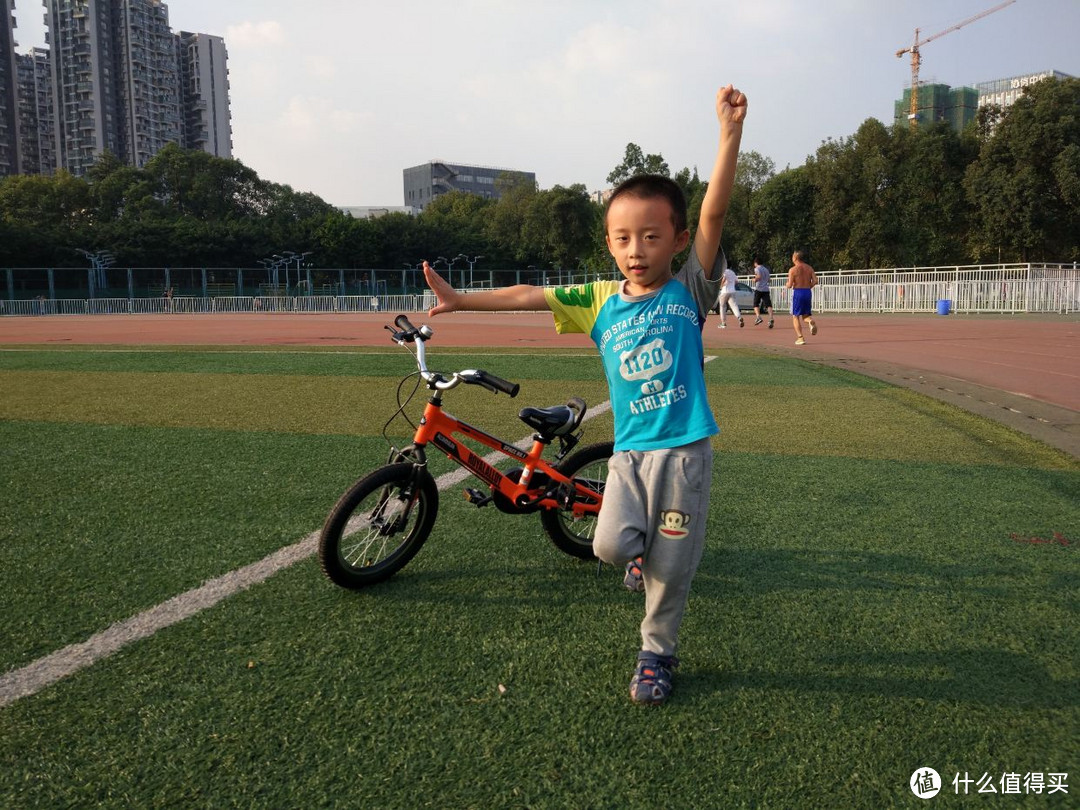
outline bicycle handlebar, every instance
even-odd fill
[[[512,383],[482,370],[477,370],[473,372],[476,376],[475,382],[489,390],[503,392],[512,398],[516,397],[520,389],[520,385],[516,383]],[[469,372],[460,372],[466,374]]]
[[[390,331],[392,339],[400,345],[415,342],[417,347],[416,356],[417,366],[422,377],[430,388],[441,391],[449,390],[462,383],[479,385],[494,393],[501,392],[513,398],[519,393],[520,385],[508,381],[482,370],[469,369],[454,373],[451,378],[447,379],[437,372],[429,371],[426,362],[426,341],[432,337],[433,331],[425,324],[418,328],[411,323],[405,314],[400,314],[394,320],[397,331],[389,326],[384,327]]]

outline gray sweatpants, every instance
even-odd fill
[[[702,557],[711,484],[712,448],[707,438],[678,448],[647,451],[622,451],[612,455],[593,545],[594,551],[601,560],[620,566],[639,555],[643,557],[646,611],[641,627],[642,649],[666,656],[675,654],[678,631],[686,606],[691,581]]]

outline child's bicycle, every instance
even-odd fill
[[[388,463],[355,483],[337,502],[322,528],[318,549],[321,568],[328,578],[342,587],[357,589],[387,579],[407,564],[427,540],[436,519],[439,502],[437,485],[427,467],[426,450],[430,444],[485,483],[488,492],[466,488],[465,498],[478,507],[493,503],[501,511],[512,514],[538,512],[545,531],[561,551],[584,560],[593,559],[592,540],[613,447],[611,441],[589,445],[568,456],[580,439],[579,429],[587,408],[584,401],[575,397],[561,407],[521,409],[518,417],[536,432],[527,451],[460,421],[443,410],[443,394],[464,382],[515,397],[520,387],[481,370],[461,370],[448,376],[427,369],[425,344],[434,334],[428,326],[414,327],[404,315],[399,315],[389,329],[393,341],[406,348],[415,342],[417,371],[406,376],[398,387],[398,409],[387,425],[400,414],[412,425],[403,412],[422,381],[432,393],[410,445],[400,450],[392,446]],[[459,435],[479,443],[521,464],[504,473],[462,443]],[[417,373],[420,378],[404,403],[401,399],[402,384]],[[541,456],[555,438],[560,448],[552,464]]]

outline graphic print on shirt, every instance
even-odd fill
[[[651,310],[621,320],[613,320],[603,332],[598,343],[601,353],[612,352],[618,355],[618,372],[621,379],[631,384],[640,383],[639,394],[628,398],[627,403],[630,413],[635,415],[663,409],[685,398],[687,394],[684,384],[668,388],[663,379],[657,379],[662,375],[670,380],[672,374],[667,374],[675,363],[675,356],[665,340],[678,334],[676,319],[686,319],[693,329],[700,330],[700,322],[694,309],[683,304],[664,301],[656,304]]]
[[[592,338],[600,353],[611,398],[615,430],[615,449],[644,451],[684,445],[719,432],[709,405],[702,368],[704,364],[702,340],[703,316],[708,303],[714,300],[718,283],[704,283],[702,271],[692,258],[678,275],[660,289],[645,296],[625,296],[623,280],[602,280],[575,287],[547,288],[544,296],[554,316],[557,332],[584,332]],[[682,280],[686,280],[701,295],[696,295]]]
[[[675,510],[668,510],[660,512],[661,523],[659,529],[660,534],[671,539],[678,539],[686,537],[689,533],[688,527],[691,521],[691,515]]]

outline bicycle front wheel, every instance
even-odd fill
[[[546,509],[541,512],[542,525],[556,547],[566,553],[584,560],[595,559],[592,546],[597,520],[597,514],[574,515],[572,508]],[[613,442],[604,442],[587,446],[572,454],[557,466],[559,472],[602,498],[608,471],[608,461],[613,452]]]
[[[357,589],[385,580],[405,566],[417,553],[430,534],[438,509],[438,490],[429,472],[408,462],[382,467],[359,481],[341,497],[327,518],[319,538],[318,553],[321,569],[329,579],[341,587]]]

